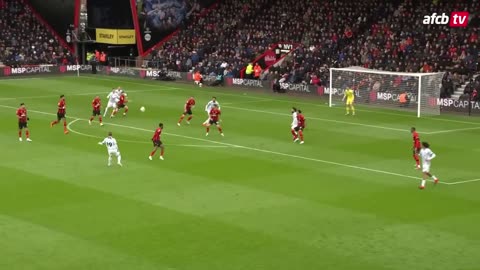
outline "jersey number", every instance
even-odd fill
[[[108,142],[107,144],[110,148],[111,146],[112,148],[113,144],[112,142]]]

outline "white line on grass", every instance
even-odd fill
[[[258,152],[281,156],[310,161],[343,167],[360,170],[381,174],[416,180],[420,180],[421,178],[413,176],[397,173],[374,169],[353,165],[342,163],[319,159],[284,153],[251,147],[233,144],[193,137],[178,134],[170,133],[163,133],[166,135],[199,141],[205,142],[237,148]],[[135,130],[148,132],[152,132],[152,130],[136,127],[112,123],[104,123],[107,125],[121,127]],[[55,115],[57,114],[40,111],[29,110],[29,112],[37,113],[47,115]],[[87,119],[72,117],[68,118],[80,120],[87,121]],[[0,107],[9,108],[15,108],[15,107],[3,105],[0,105]],[[441,181],[440,184],[450,185],[450,183]]]
[[[466,128],[456,129],[447,130],[435,131],[427,133],[426,134],[430,135],[439,134],[448,133],[464,131],[476,130],[480,129],[480,127],[474,127],[470,128]]]
[[[476,179],[464,180],[462,181],[450,182],[449,185],[454,185],[467,183],[478,182],[480,181],[480,178]]]
[[[316,106],[319,107],[325,107],[325,105],[306,102],[298,102],[298,100],[289,100],[266,98],[254,96],[244,95],[243,97],[247,98],[260,100],[267,101],[273,101],[278,102],[289,103],[292,105],[296,104]],[[103,77],[84,76],[78,78],[93,79],[103,80],[110,81],[120,81],[128,83],[141,85],[153,87],[157,87],[153,84],[141,83],[133,81],[136,79],[127,80],[114,79]],[[414,114],[406,114],[389,112],[385,112],[378,110],[356,109],[356,111],[388,115],[405,117],[414,118],[418,117]],[[448,122],[466,124],[479,126],[480,123],[465,121],[449,119],[429,117],[423,119],[427,119],[437,121]],[[209,94],[220,94],[225,96],[229,96],[242,97],[242,95],[238,94],[215,91],[206,90],[204,89],[202,93]],[[330,108],[337,109],[345,109],[338,106]],[[186,91],[185,89],[179,87],[179,90]],[[191,86],[190,84],[186,86]]]
[[[87,137],[98,139],[103,139],[104,137],[84,133],[74,130],[73,130],[71,126],[75,123],[79,121],[83,121],[86,119],[74,119],[73,121],[69,122],[68,126],[67,124],[67,129],[71,132],[75,134]],[[204,145],[184,144],[169,144],[168,146],[190,147],[201,148],[227,148],[230,146],[216,145]],[[151,144],[151,142],[147,142],[130,140],[121,139],[117,139],[117,141],[130,143],[143,144]]]

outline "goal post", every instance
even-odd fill
[[[329,94],[329,107],[341,104],[345,89],[349,88],[354,90],[355,94],[355,104],[362,104],[362,105],[409,111],[416,113],[417,117],[440,114],[440,106],[437,101],[440,97],[441,86],[444,73],[419,73],[391,72],[369,69],[361,67],[351,67],[347,68],[331,68],[329,87],[326,92]]]

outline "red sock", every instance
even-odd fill
[[[221,133],[223,133],[222,128],[218,127],[218,131]]]
[[[150,155],[150,156],[154,156],[156,152],[156,150],[153,150]]]
[[[94,120],[94,116],[91,116],[90,121],[93,121]]]
[[[298,133],[300,137],[300,140],[303,141],[303,132],[301,129]]]
[[[190,121],[193,117],[194,116],[189,116],[187,120],[188,121]]]
[[[420,165],[419,158],[417,154],[414,154],[413,157],[416,162],[416,165],[419,166]]]
[[[123,113],[127,113],[128,112],[128,108],[125,108],[125,112]]]
[[[116,115],[117,111],[118,110],[114,110],[112,113],[112,115]]]
[[[102,123],[102,116],[99,116],[99,122]]]
[[[20,130],[18,134],[21,139],[22,136],[22,131]]]
[[[178,123],[181,123],[183,120],[185,116],[183,115],[182,115],[179,120]]]
[[[55,125],[59,122],[56,120],[52,122],[51,121],[51,125]]]
[[[210,128],[208,127],[206,128],[207,134],[209,132]]]
[[[161,149],[161,154],[159,155],[163,156],[164,154],[164,149]]]
[[[67,131],[67,122],[65,121],[63,122],[64,130],[65,131]]]
[[[26,133],[26,137],[28,140],[29,136],[29,131],[27,129]],[[21,135],[21,132],[20,133]]]
[[[293,137],[294,140],[297,139],[297,134],[294,129],[291,129],[291,133]]]

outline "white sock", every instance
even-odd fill
[[[432,174],[432,179],[435,180],[437,180],[437,177],[433,175]]]
[[[108,165],[111,165],[112,158],[113,157],[109,156],[108,161]]]
[[[121,155],[118,155],[117,160],[118,163],[121,163]]]
[[[427,181],[423,179],[421,183],[421,186],[424,187],[425,187],[426,182]]]
[[[106,116],[108,109],[105,109],[103,116],[104,118]]]

